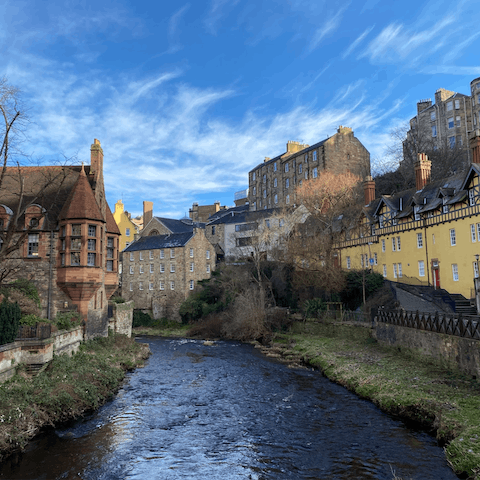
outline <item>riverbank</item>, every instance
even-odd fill
[[[96,338],[81,345],[79,351],[71,357],[67,355],[56,356],[45,369],[32,378],[19,366],[17,374],[0,386],[0,461],[14,451],[23,449],[29,440],[39,433],[41,429],[47,426],[55,426],[76,418],[99,407],[117,392],[127,371],[142,365],[150,353],[148,345],[135,342],[133,338],[113,334],[107,338]]]
[[[260,347],[268,356],[277,356],[294,365],[302,363],[321,369],[325,376],[360,396],[370,400],[384,411],[420,426],[435,436],[444,448],[448,460],[455,472],[463,478],[480,479],[480,385],[478,380],[442,366],[427,357],[402,349],[381,346],[372,338],[370,329],[364,326],[326,323],[299,323],[294,324],[290,333],[276,334],[272,347]]]

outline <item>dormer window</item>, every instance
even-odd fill
[[[30,221],[30,227],[34,228],[37,227],[38,227],[39,223],[39,219],[37,218],[32,218]]]
[[[421,217],[419,213],[420,206],[416,205],[414,207],[414,219],[417,221],[421,219]]]
[[[470,189],[468,193],[469,199],[469,204],[470,206],[474,206],[475,204],[475,193],[473,189]]]
[[[447,199],[448,201],[447,197],[443,197],[442,201],[443,205],[443,213],[448,213],[449,209],[449,206],[447,204]]]

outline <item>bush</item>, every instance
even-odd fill
[[[41,306],[40,298],[36,287],[34,283],[29,280],[21,278],[14,281],[11,285],[16,289],[22,292],[28,298],[34,301],[38,308]]]
[[[306,300],[304,304],[304,310],[305,318],[310,318],[314,317],[319,318],[321,313],[322,312],[326,311],[326,304],[319,298],[315,298],[310,300]]]
[[[21,317],[20,321],[20,325],[30,326],[34,326],[38,323],[51,323],[48,319],[42,318],[36,315],[32,314],[28,314]]]
[[[82,324],[82,317],[78,312],[74,311],[67,311],[65,312],[58,312],[55,318],[54,322],[59,330],[68,330],[78,326]]]
[[[350,271],[347,275],[347,285],[341,293],[341,299],[348,309],[355,310],[363,304],[363,271]],[[383,286],[384,280],[382,274],[375,273],[370,270],[365,270],[365,293],[367,299]]]
[[[20,308],[17,303],[11,303],[4,299],[0,305],[0,344],[5,344],[10,343],[14,341],[18,333],[21,314]]]
[[[115,296],[110,299],[111,302],[118,304],[124,303],[126,302],[125,299],[120,296]]]
[[[152,318],[149,314],[145,313],[140,310],[134,310],[133,315],[133,322],[132,326],[135,327],[142,327],[140,326],[148,327],[155,326],[158,322]]]

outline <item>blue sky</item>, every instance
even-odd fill
[[[384,149],[390,142],[389,131],[415,115],[417,100],[433,97],[436,89],[441,87],[468,94],[470,81],[480,76],[480,11],[476,1],[398,1],[216,0],[181,2],[149,1],[41,1],[3,0],[0,24],[1,75],[5,75],[11,84],[21,88],[31,121],[23,150],[46,164],[53,158],[74,157],[88,164],[90,144],[98,137],[104,149],[107,199],[112,208],[120,197],[131,214],[141,214],[143,200],[154,201],[154,215],[182,217],[194,202],[233,205],[234,192],[248,186],[247,172],[268,157],[283,153],[288,139],[312,144],[334,134],[339,125],[349,126],[371,153],[373,167],[384,160]]]

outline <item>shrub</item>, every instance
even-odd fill
[[[134,310],[133,315],[133,322],[132,326],[135,327],[139,327],[141,326],[148,327],[156,325],[157,322],[148,314],[143,312],[140,310]]]
[[[42,318],[36,315],[32,314],[28,314],[21,317],[20,321],[20,325],[33,326],[34,326],[38,323],[51,323],[48,319]]]
[[[58,312],[55,318],[54,322],[59,330],[68,330],[81,325],[82,321],[82,317],[78,312],[74,311],[67,311],[65,312]]]
[[[21,314],[20,308],[17,303],[11,303],[4,299],[0,305],[0,344],[5,344],[10,343],[14,341],[18,333]]]
[[[347,275],[347,285],[341,293],[341,297],[342,301],[350,310],[354,310],[361,306],[363,302],[363,278],[365,278],[365,289],[366,297],[367,299],[383,286],[384,280],[382,274],[375,273],[370,270],[366,270],[364,273],[365,277],[363,277],[363,271],[350,271]]]
[[[12,286],[19,291],[23,292],[26,297],[34,301],[38,308],[41,306],[40,298],[36,287],[34,283],[29,280],[22,278],[15,280],[12,284]]]
[[[326,306],[322,299],[318,298],[313,298],[313,299],[305,301],[304,306],[304,310],[305,318],[309,318],[314,317],[319,318],[321,312],[326,311]]]
[[[126,302],[124,298],[120,296],[115,296],[110,299],[111,302],[118,304],[124,303]]]

